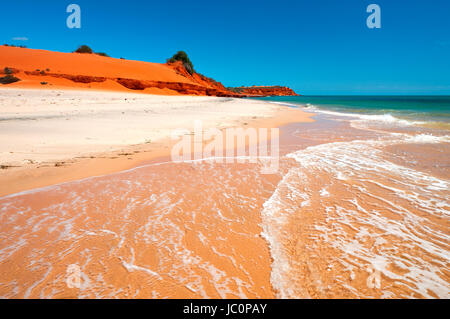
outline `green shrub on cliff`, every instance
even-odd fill
[[[243,92],[243,88],[237,87],[227,87],[228,90],[233,92],[236,93],[241,94]]]
[[[88,54],[92,54],[93,52],[93,51],[89,46],[85,45],[81,45],[75,52],[76,53]]]
[[[177,61],[181,61],[186,70],[192,75],[195,71],[194,72],[194,67],[188,56],[186,52],[182,51],[178,51],[172,58],[168,59],[169,64],[170,63],[173,63]]]
[[[27,48],[27,46],[23,45],[19,45],[19,46],[11,44],[3,44],[3,46],[8,47],[14,47],[23,48]]]

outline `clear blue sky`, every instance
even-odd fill
[[[220,81],[227,86],[252,85],[287,85],[304,94],[450,94],[450,0],[307,0],[285,1],[207,0],[203,1],[103,0],[1,0],[0,43],[11,43],[36,48],[67,52],[75,50],[80,44],[89,44],[95,51],[105,52],[112,56],[154,62],[163,62],[178,50],[185,50],[189,55],[197,71]],[[82,28],[78,30],[66,28],[66,6],[71,3],[80,4],[82,11]],[[366,25],[366,6],[372,3],[380,4],[382,29],[369,29]],[[25,41],[13,40],[18,37],[29,39]]]

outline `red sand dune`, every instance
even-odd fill
[[[15,76],[22,81],[9,84],[6,86],[28,88],[66,88],[80,89],[87,88],[120,91],[137,91],[154,94],[175,95],[197,95],[239,97],[264,94],[242,93],[227,89],[220,83],[197,73],[189,74],[181,63],[164,64],[118,59],[100,56],[95,54],[65,53],[5,46],[0,46],[0,74],[4,74],[4,68],[8,67],[13,70]],[[268,95],[280,95],[278,94],[265,94]]]

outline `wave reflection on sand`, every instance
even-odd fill
[[[272,291],[268,279],[270,255],[264,242],[259,236],[259,209],[277,183],[269,178],[264,178],[248,164],[220,165],[199,162],[193,165],[184,164],[151,165],[123,173],[47,188],[41,191],[1,199],[1,233],[0,268],[2,272],[0,294],[5,297],[72,298],[103,298],[107,297],[126,298],[227,298],[272,297]],[[66,268],[72,264],[77,264],[89,282],[79,291],[67,288],[65,284]],[[262,185],[257,189],[249,189],[246,185]]]
[[[120,173],[73,182],[0,198],[0,297],[60,298],[353,298],[448,298],[450,290],[449,203],[449,138],[446,133],[414,128],[378,127],[335,118],[330,113],[316,116],[317,122],[288,125],[282,129],[280,171],[273,175],[261,175],[259,164],[220,164],[201,161],[192,163],[149,165]],[[82,283],[79,289],[67,288],[67,267],[74,264],[80,267]]]

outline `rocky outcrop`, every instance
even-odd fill
[[[230,97],[243,97],[240,95],[234,93],[230,91],[218,89],[213,87],[206,87],[201,85],[197,85],[188,83],[174,82],[152,81],[143,81],[131,79],[126,79],[120,78],[115,80],[123,86],[129,89],[134,90],[143,90],[147,88],[151,88],[168,89],[172,90],[184,95],[196,95],[207,96]]]
[[[72,81],[78,83],[86,83],[84,84],[95,82],[104,82],[108,79],[105,77],[97,77],[93,76],[77,75],[64,74],[54,73],[50,73],[43,71],[25,71],[23,72],[27,75],[40,76],[48,76],[58,78],[64,78]]]
[[[175,86],[174,90],[184,95],[183,91],[188,92],[187,94],[203,95],[211,96],[228,97],[245,97],[245,95],[232,91],[228,89],[219,82],[216,81],[201,74],[194,72],[191,74],[187,71],[184,65],[179,61],[172,63],[167,63],[167,65],[171,67],[178,74],[185,77],[192,82],[196,83],[196,85],[187,85],[184,83],[177,83],[181,85]],[[167,88],[172,89],[173,85],[166,83],[165,85],[172,86]]]
[[[276,96],[298,96],[298,94],[290,88],[281,86],[261,86],[243,87],[227,88],[218,82],[201,74],[195,72],[191,74],[187,71],[181,62],[177,62],[173,63],[168,63],[177,73],[189,79],[194,82],[198,83],[200,87],[190,88],[190,90],[197,90],[202,95],[226,96],[233,97],[253,97]],[[206,86],[206,90],[200,88]],[[177,88],[176,91],[181,92]]]
[[[300,96],[294,91],[288,87],[278,86],[253,86],[251,87],[241,87],[227,88],[231,91],[250,97],[254,97],[275,96]]]
[[[153,81],[142,80],[127,78],[111,78],[94,76],[65,74],[48,72],[39,70],[31,71],[23,71],[26,75],[51,77],[67,79],[77,83],[87,84],[96,82],[97,83],[105,82],[107,80],[111,80],[116,82],[128,89],[138,91],[142,91],[149,88],[169,89],[183,95],[196,95],[207,96],[230,97],[244,97],[244,95],[227,89],[219,82],[197,73],[190,74],[180,62],[169,64],[176,73],[185,77],[189,81],[183,82]],[[18,72],[21,70],[16,70],[14,71]]]
[[[38,70],[34,71],[23,71],[26,75],[51,77],[67,79],[77,83],[89,84],[94,82],[99,83],[109,80],[115,81],[126,88],[131,90],[142,91],[149,88],[169,89],[183,95],[190,95],[211,96],[240,98],[245,97],[270,96],[296,96],[297,94],[289,88],[278,86],[261,86],[247,87],[227,88],[220,83],[199,73],[190,74],[181,63],[176,62],[168,65],[176,72],[189,80],[189,82],[180,82],[150,81],[125,78],[111,78],[94,76],[53,73]],[[21,70],[14,69],[15,74]]]

